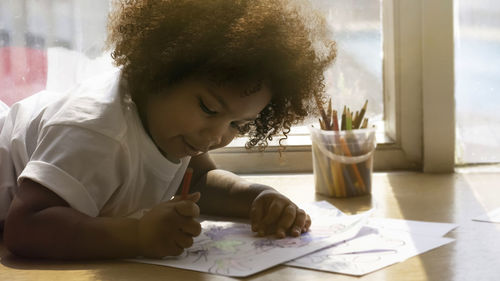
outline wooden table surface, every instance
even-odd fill
[[[491,210],[500,207],[500,173],[459,173],[442,175],[403,172],[399,173],[374,173],[372,195],[345,199],[334,199],[315,194],[313,176],[309,174],[254,176],[245,176],[248,180],[272,185],[298,203],[319,200],[327,200],[346,213],[356,213],[376,206],[375,216],[380,217],[427,221],[456,223],[460,226],[445,236],[456,239],[456,241],[405,261],[388,267],[359,278],[343,275],[284,266],[278,266],[249,277],[244,280],[276,280],[280,281],[297,280],[305,281],[316,280],[412,280],[465,280],[500,280],[500,224],[496,224],[472,221],[472,218]],[[18,258],[10,254],[0,241],[0,280],[10,281],[25,280],[55,281],[60,280],[84,281],[105,280],[236,280],[238,279],[161,266],[128,262],[117,260],[70,262],[45,260],[29,260]]]

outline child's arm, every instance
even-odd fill
[[[201,226],[193,219],[199,214],[199,210],[195,203],[199,198],[199,194],[193,194],[186,200],[175,199],[158,205],[140,219],[122,218],[90,217],[72,208],[61,198],[54,193],[38,183],[25,179],[21,184],[18,192],[12,203],[5,223],[4,236],[4,241],[9,250],[15,254],[27,257],[42,257],[68,259],[133,257],[141,255],[152,257],[160,257],[168,255],[177,255],[182,253],[183,249],[192,245],[192,237],[200,234]]]
[[[202,213],[211,215],[228,216],[250,218],[252,225],[252,230],[257,232],[261,235],[274,234],[278,237],[284,237],[287,235],[297,236],[308,230],[311,223],[309,216],[286,197],[269,186],[249,182],[230,172],[216,169],[215,164],[206,153],[191,159],[190,166],[194,168],[193,185],[193,189],[202,193],[201,199],[198,203]]]

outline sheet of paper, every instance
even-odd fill
[[[481,215],[475,218],[472,219],[476,221],[489,222],[496,223],[500,223],[500,208],[498,208],[494,210],[489,212],[486,214]]]
[[[318,219],[321,220],[325,217],[333,217],[342,216],[346,215],[329,202],[323,200],[323,201],[310,202],[302,205],[300,207],[304,209],[310,216],[316,220]]]
[[[372,231],[365,231],[364,235],[337,245],[308,255],[294,260],[285,264],[292,266],[307,268],[351,275],[360,276],[399,262],[454,241],[454,239],[424,235],[418,235],[416,236],[404,231],[396,231],[386,230],[379,232],[373,228]]]
[[[418,234],[434,236],[442,236],[444,235],[458,226],[458,224],[450,223],[427,222],[423,221],[405,220],[399,219],[381,218],[373,217],[368,220],[367,226],[381,230],[398,230],[403,231],[410,232],[414,234]]]
[[[448,223],[441,223],[371,217],[356,236],[346,241],[342,241],[330,247],[302,257],[286,263],[288,265],[345,274],[359,276],[375,271],[382,268],[405,260],[409,258],[454,241],[453,239],[441,237],[459,225]],[[310,208],[317,214],[332,212],[336,208],[327,202],[315,202],[306,208],[309,212]],[[327,219],[327,217],[319,215],[315,219]],[[345,215],[339,211],[335,214],[339,216]]]
[[[378,229],[395,230],[410,232],[415,234],[419,234],[435,236],[443,236],[458,226],[458,224],[450,223],[432,222],[398,219],[384,218],[372,217],[368,219],[367,226]],[[317,202],[312,202],[303,206],[304,209],[309,213],[314,215],[313,224],[321,220],[336,216],[341,216],[346,215],[327,201],[319,201]],[[367,212],[374,212],[373,208]],[[498,214],[500,217],[500,208]]]
[[[355,236],[366,222],[369,213],[360,215],[336,217],[313,224],[309,232],[295,238],[289,237],[282,239],[277,239],[270,237],[259,237],[252,233],[250,224],[231,222],[209,221],[202,221],[202,233],[194,239],[194,244],[179,257],[166,257],[162,259],[129,259],[132,261],[155,264],[236,277],[244,277],[285,262],[310,253],[348,239]]]

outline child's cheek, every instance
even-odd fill
[[[209,149],[211,150],[227,146],[236,136],[238,134],[234,133],[229,133],[225,135],[224,135],[219,144],[212,147]]]

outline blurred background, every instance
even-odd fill
[[[455,8],[455,81],[456,115],[456,152],[457,164],[478,163],[500,162],[500,1],[496,0],[457,0]]]
[[[44,89],[65,90],[80,81],[112,67],[109,55],[103,51],[106,34],[106,24],[110,3],[106,0],[0,0],[0,99],[9,105],[18,100]],[[456,164],[466,164],[500,162],[500,74],[500,0],[455,0],[455,85],[457,138],[456,143]],[[338,55],[334,66],[326,72],[327,91],[332,97],[335,109],[341,110],[345,103],[355,110],[361,108],[365,100],[369,101],[367,116],[375,123],[383,123],[384,106],[383,102],[382,49],[383,39],[381,21],[381,2],[377,0],[310,0],[323,12],[333,31],[332,35],[338,46]]]

